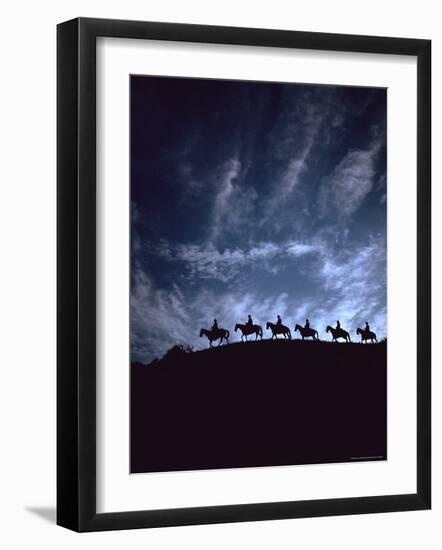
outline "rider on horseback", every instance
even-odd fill
[[[336,330],[340,330],[341,328],[340,322],[338,319],[336,325]]]
[[[309,329],[310,327],[309,319],[306,319],[305,325],[304,327],[305,329]]]
[[[249,313],[248,318],[248,319],[246,323],[246,326],[250,327],[253,326],[253,321],[251,316]]]
[[[282,325],[282,321],[280,315],[277,315],[277,320],[276,324],[277,326],[281,326]]]
[[[365,321],[365,330],[366,332],[370,332],[370,327],[367,321]]]
[[[214,332],[218,330],[218,323],[216,318],[215,318],[211,329],[213,333]]]

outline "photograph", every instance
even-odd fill
[[[130,473],[136,473],[381,461],[387,461],[387,88],[306,83],[209,79],[130,74],[130,342]]]

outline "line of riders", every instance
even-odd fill
[[[208,338],[211,348],[214,341],[220,340],[219,345],[225,340],[227,344],[230,334],[228,330],[218,326],[217,318],[215,319],[210,330],[202,328],[200,332],[200,338],[204,335]],[[261,326],[253,323],[252,315],[248,315],[248,321],[244,324],[235,324],[235,332],[241,330],[241,341],[247,341],[248,336],[255,334],[255,340],[262,339],[263,331]],[[277,323],[267,322],[266,329],[271,330],[272,334],[271,339],[277,339],[278,335],[282,335],[285,339],[291,339],[291,332],[289,328],[283,324],[280,315],[277,315]],[[341,328],[340,321],[337,319],[336,327],[326,326],[326,332],[331,334],[332,338],[332,342],[338,342],[341,337],[346,342],[351,342],[350,333]],[[304,326],[296,324],[294,330],[299,332],[303,341],[306,337],[315,340],[319,340],[318,331],[311,327],[307,318]],[[364,329],[357,328],[356,333],[361,336],[361,342],[366,343],[370,342],[373,343],[377,342],[376,334],[370,330],[369,324],[366,320]]]

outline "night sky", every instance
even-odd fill
[[[271,335],[265,328],[266,321],[275,322],[278,313],[293,332],[294,323],[304,324],[307,316],[321,338],[330,339],[324,329],[338,320],[356,341],[355,329],[367,320],[380,339],[386,335],[386,89],[138,76],[131,76],[131,360],[145,362],[161,356],[175,343],[191,344],[196,350],[208,346],[208,340],[199,338],[200,327],[210,328],[214,318],[231,332],[232,342],[240,339],[233,331],[236,322],[245,323],[250,312],[254,322],[263,326],[265,338]]]

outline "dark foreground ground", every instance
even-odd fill
[[[140,472],[303,464],[386,459],[386,343],[371,345],[269,340],[260,342],[240,343],[156,362],[148,366],[137,364],[131,365],[131,473]]]

